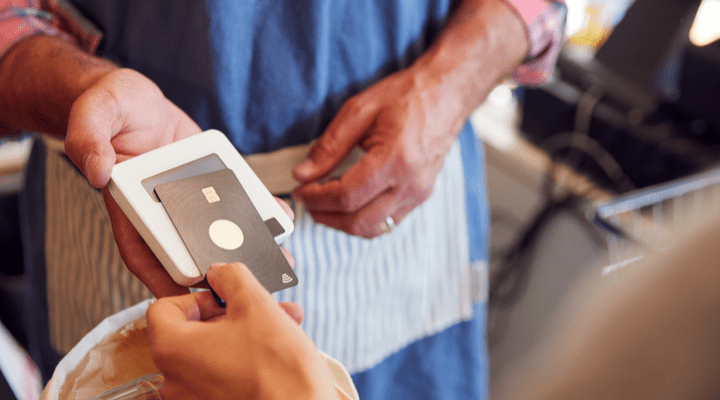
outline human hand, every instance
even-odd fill
[[[383,233],[383,222],[390,216],[396,225],[412,210],[429,197],[446,155],[460,130],[472,112],[486,97],[492,88],[512,73],[528,52],[528,41],[524,23],[512,7],[504,0],[466,0],[460,2],[440,34],[410,67],[389,76],[348,100],[320,138],[315,143],[307,159],[296,167],[293,176],[302,183],[292,194],[304,204],[316,221],[352,234],[370,238]],[[361,161],[337,179],[322,183],[317,181],[331,172],[356,145],[368,152]]]
[[[109,214],[114,235],[122,258],[129,270],[141,280],[156,297],[188,293],[188,289],[176,284],[167,273],[122,211],[107,190],[111,170],[114,164],[170,143],[201,132],[199,126],[174,104],[167,99],[156,85],[140,73],[127,69],[117,69],[99,79],[76,99],[70,111],[65,146],[68,156],[95,188],[103,188],[103,195]]]
[[[109,192],[106,186],[102,191],[111,222],[113,234],[117,243],[120,254],[128,269],[144,283],[155,297],[159,298],[169,296],[187,294],[189,289],[174,282],[167,272],[132,224]],[[288,204],[280,199],[274,198],[292,220],[295,216]],[[295,264],[294,259],[288,251],[281,246],[281,250],[292,268]],[[203,282],[196,286],[205,287],[205,283]]]
[[[181,296],[163,298],[151,305],[147,312],[148,325],[154,363],[164,375],[163,397],[167,399],[237,399],[287,399],[292,398],[315,399],[332,399],[337,397],[329,373],[312,342],[297,325],[302,318],[291,318],[298,309],[297,305],[278,305],[244,265],[236,263],[224,265],[215,265],[208,270],[207,279],[210,285],[227,303],[227,309],[219,308],[210,292],[202,292]]]
[[[200,128],[191,118],[165,97],[158,87],[142,74],[130,69],[117,69],[99,79],[76,99],[70,110],[67,133],[65,139],[65,149],[70,159],[83,172],[93,187],[102,188],[108,184],[111,170],[114,164],[201,132]]]
[[[314,144],[307,159],[296,167],[293,175],[303,184],[294,191],[293,196],[302,202],[316,221],[351,234],[371,238],[383,233],[382,224],[389,215],[397,224],[411,211],[429,197],[446,155],[467,117],[460,99],[449,96],[429,75],[421,73],[416,69],[407,69],[394,74],[348,100],[320,138]],[[339,178],[322,183],[316,181],[331,172],[349,153],[357,145],[367,152],[362,159]]]
[[[145,284],[155,297],[184,294],[190,290],[174,282],[112,197],[107,190],[111,170],[114,164],[200,132],[200,127],[173,103],[168,100],[154,83],[138,72],[127,69],[118,69],[103,76],[79,96],[71,108],[65,144],[66,151],[73,162],[85,175],[94,187],[101,188],[111,222],[113,232],[121,257],[129,270]],[[292,211],[286,203],[277,199],[285,211],[292,217]],[[291,256],[283,249],[291,265],[295,264]]]

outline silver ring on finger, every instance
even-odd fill
[[[395,222],[392,216],[388,216],[385,220],[381,222],[380,227],[381,231],[385,234],[386,234],[392,231],[396,226]]]

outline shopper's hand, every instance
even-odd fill
[[[256,399],[334,399],[336,395],[329,373],[312,342],[297,325],[298,320],[288,317],[298,310],[289,312],[278,305],[244,265],[236,263],[211,267],[207,275],[208,284],[228,303],[225,310],[218,307],[209,292],[160,299],[149,307],[147,314],[153,359],[164,376],[163,397],[167,399]]]
[[[295,177],[304,184],[295,190],[294,196],[303,203],[316,221],[352,234],[370,238],[382,234],[381,224],[390,215],[397,224],[411,211],[430,196],[437,176],[452,143],[465,121],[459,100],[450,100],[429,77],[411,69],[393,74],[361,93],[349,99],[321,137],[315,143],[307,159],[294,170]],[[316,181],[331,172],[356,145],[367,151],[365,157],[338,179],[322,183]]]

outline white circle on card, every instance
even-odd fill
[[[234,222],[223,219],[218,219],[211,224],[209,228],[209,235],[211,239],[217,246],[226,250],[234,250],[240,247],[244,241],[244,235],[241,229]]]

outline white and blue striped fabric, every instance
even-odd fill
[[[416,340],[435,334],[457,323],[472,318],[473,303],[485,299],[487,268],[485,260],[473,265],[470,260],[464,175],[460,147],[456,142],[447,156],[430,198],[411,213],[390,233],[371,240],[355,237],[315,223],[301,205],[296,207],[296,230],[283,245],[294,255],[299,283],[297,287],[275,294],[277,300],[299,302],[305,310],[304,329],[320,349],[343,363],[351,373],[364,371]],[[105,317],[149,297],[149,292],[124,266],[114,245],[107,215],[100,196],[68,162],[50,151],[46,170],[48,196],[47,231],[46,240],[50,334],[54,347],[61,353],[67,352],[85,334]]]
[[[472,271],[470,262],[465,199],[465,184],[459,143],[455,143],[448,155],[430,198],[401,221],[392,232],[371,240],[353,236],[315,223],[301,206],[296,207],[296,230],[283,245],[292,253],[296,261],[295,271],[300,282],[298,286],[275,295],[278,300],[299,302],[306,311],[303,327],[319,348],[344,363],[351,373],[362,371],[375,365],[386,357],[418,339],[437,333],[450,326],[472,317],[473,291],[484,286],[472,282],[485,276]],[[475,270],[487,270],[482,265]]]
[[[46,263],[48,316],[50,340],[53,348],[62,355],[71,350],[79,340],[105,318],[151,297],[149,290],[125,267],[114,240],[107,211],[100,192],[89,185],[85,177],[66,159],[56,152],[48,149],[45,166],[46,209],[45,256]]]

